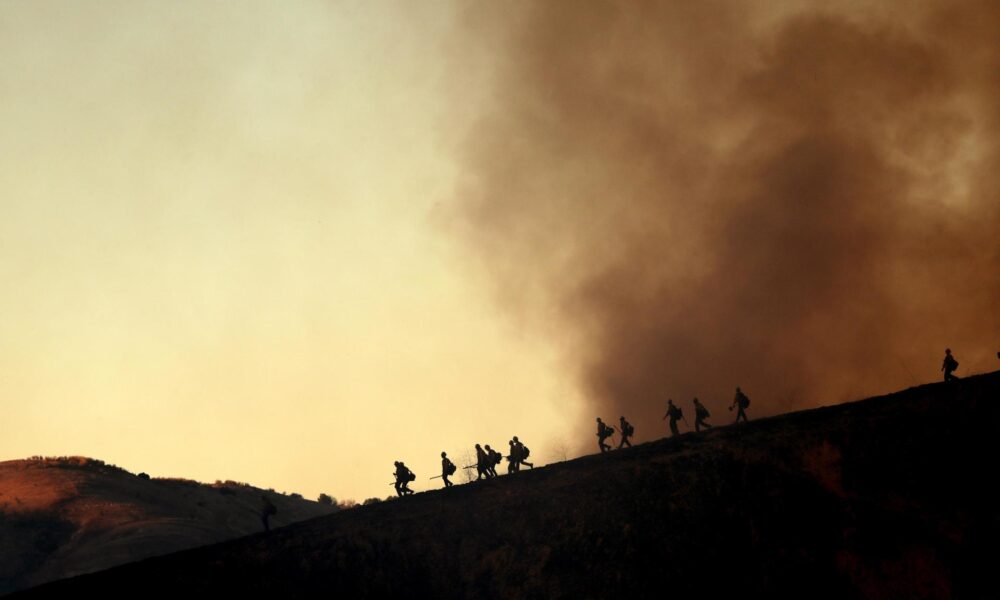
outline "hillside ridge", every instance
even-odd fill
[[[150,478],[92,458],[75,456],[0,461],[0,593],[10,591],[153,556],[243,536],[262,529],[259,513],[264,494],[280,509],[272,522],[277,526],[330,512],[335,508],[232,481],[206,484],[180,478]]]
[[[152,580],[164,594],[271,593],[291,598],[340,593],[353,597],[423,596],[449,598],[580,598],[690,596],[712,594],[885,598],[989,597],[998,587],[987,575],[997,553],[990,542],[1000,534],[996,493],[988,483],[1000,437],[1000,372],[949,383],[929,384],[874,398],[771,417],[743,425],[648,442],[630,449],[586,456],[481,483],[457,486],[295,523],[279,530],[168,555],[42,586],[31,593],[81,594],[91,592],[123,596]]]

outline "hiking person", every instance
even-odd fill
[[[395,482],[394,486],[397,492],[398,496],[410,495],[415,492],[408,487],[408,483],[416,478],[414,473],[409,469],[405,465],[402,461],[395,461],[396,470],[394,474],[395,478]]]
[[[269,531],[269,518],[277,513],[277,507],[268,499],[266,495],[262,495],[261,498],[262,502],[261,507],[261,516],[262,522],[265,532]]]
[[[530,449],[521,442],[519,440],[517,436],[513,436],[512,442],[518,451],[517,458],[518,456],[518,471],[521,465],[527,465],[528,467],[533,469],[533,463],[526,462],[526,460],[530,455]]]
[[[508,461],[508,467],[507,472],[510,474],[519,471],[520,452],[513,439],[509,441],[509,455],[506,457]]]
[[[442,463],[442,474],[441,476],[444,483],[445,487],[450,487],[454,485],[448,478],[453,474],[454,474],[457,468],[455,464],[447,457],[446,452],[442,451],[441,453]]]
[[[958,368],[959,364],[952,354],[950,348],[946,348],[943,362],[941,370],[944,371],[944,382],[960,379],[952,373]],[[1000,357],[999,353],[997,357]]]
[[[621,449],[625,445],[632,447],[631,443],[629,440],[634,432],[633,426],[626,420],[624,416],[620,416],[620,426],[619,430],[620,434],[620,442],[617,449]]]
[[[669,425],[673,438],[679,435],[677,423],[683,416],[682,410],[673,404],[672,399],[668,399],[668,404],[667,411],[662,420],[669,418]]]
[[[602,453],[606,452],[611,449],[610,445],[606,444],[604,440],[614,434],[614,429],[604,423],[600,417],[596,418],[597,426],[597,436],[599,439],[599,448]]]
[[[483,449],[478,442],[475,446],[477,458],[477,481],[481,480],[484,477],[489,477],[489,470],[488,466],[490,461],[490,457]]]
[[[737,386],[733,403],[729,408],[730,412],[734,407],[738,408],[737,416],[734,424],[739,424],[741,417],[744,422],[749,422],[745,411],[750,404],[750,399],[741,391],[740,387]]]
[[[710,417],[710,413],[702,404],[696,396],[693,401],[695,408],[695,416],[696,420],[695,425],[696,432],[700,432],[701,428],[709,429],[713,426],[709,424],[704,420]]]
[[[496,466],[499,465],[502,459],[502,454],[491,448],[489,444],[484,446],[488,456],[487,465],[487,473],[489,477],[497,477]]]

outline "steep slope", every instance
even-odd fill
[[[247,535],[261,529],[259,514],[263,493],[279,508],[273,522],[277,526],[332,512],[335,508],[234,483],[211,486],[191,481],[142,477],[89,458],[73,458],[8,461],[0,463],[0,593],[82,573],[105,569],[118,564]]]
[[[997,598],[1000,587],[987,571],[996,563],[1000,516],[997,492],[992,489],[1000,423],[1000,374],[993,373],[950,384],[932,384],[865,401],[824,408],[648,443],[632,449],[587,457],[493,480],[360,508],[288,526],[282,530],[153,559],[40,587],[33,593],[80,597],[91,592],[120,598],[153,586],[163,595],[272,594],[276,597],[463,597],[510,598],[715,597],[721,595],[827,598]]]

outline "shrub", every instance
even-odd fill
[[[336,504],[335,499],[329,495],[324,493],[320,493],[318,497],[317,502],[324,505],[332,505]]]

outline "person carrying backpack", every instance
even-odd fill
[[[509,455],[506,457],[508,461],[508,474],[509,474],[519,471],[519,449],[515,444],[513,439],[509,441]]]
[[[446,452],[441,452],[442,464],[442,474],[441,476],[444,483],[445,487],[450,487],[454,484],[447,478],[453,474],[454,474],[457,468],[455,464],[447,458]]]
[[[397,492],[398,496],[410,495],[414,493],[414,491],[408,487],[408,483],[415,480],[415,474],[405,466],[403,462],[399,461],[395,461],[396,470],[395,471],[395,482],[394,486]]]
[[[606,452],[612,448],[604,441],[614,433],[614,429],[606,424],[599,417],[596,419],[597,425],[597,436],[599,439],[599,448],[602,453]]]
[[[477,481],[490,476],[489,469],[489,465],[491,461],[491,456],[477,443],[475,446],[477,458]]]
[[[526,461],[530,454],[530,449],[520,442],[517,436],[513,436],[511,443],[512,445],[511,456],[516,458],[517,466],[514,470],[519,472],[520,465],[527,465],[529,468],[533,468],[533,464]]]
[[[625,445],[631,447],[633,446],[629,440],[634,432],[633,426],[626,420],[624,416],[620,416],[620,442],[617,449],[621,449]]]
[[[943,362],[941,370],[944,371],[944,382],[960,379],[952,373],[958,368],[959,364],[952,354],[950,348],[946,348]]]
[[[701,428],[710,429],[712,426],[705,421],[710,415],[709,411],[705,408],[696,396],[693,401],[695,408],[695,416],[696,420],[695,425],[696,432],[700,432]]]
[[[735,423],[738,424],[741,419],[745,422],[749,422],[745,411],[750,404],[750,399],[741,391],[740,387],[737,387],[733,403],[729,408],[730,412],[734,407],[738,409],[737,415]]]
[[[677,437],[679,433],[677,425],[677,421],[683,418],[682,410],[673,404],[672,399],[668,399],[668,404],[667,411],[662,420],[669,418],[669,424],[672,436]]]
[[[490,477],[497,477],[496,466],[499,465],[502,459],[502,454],[491,448],[489,444],[484,446],[488,456],[487,465],[487,475]]]

